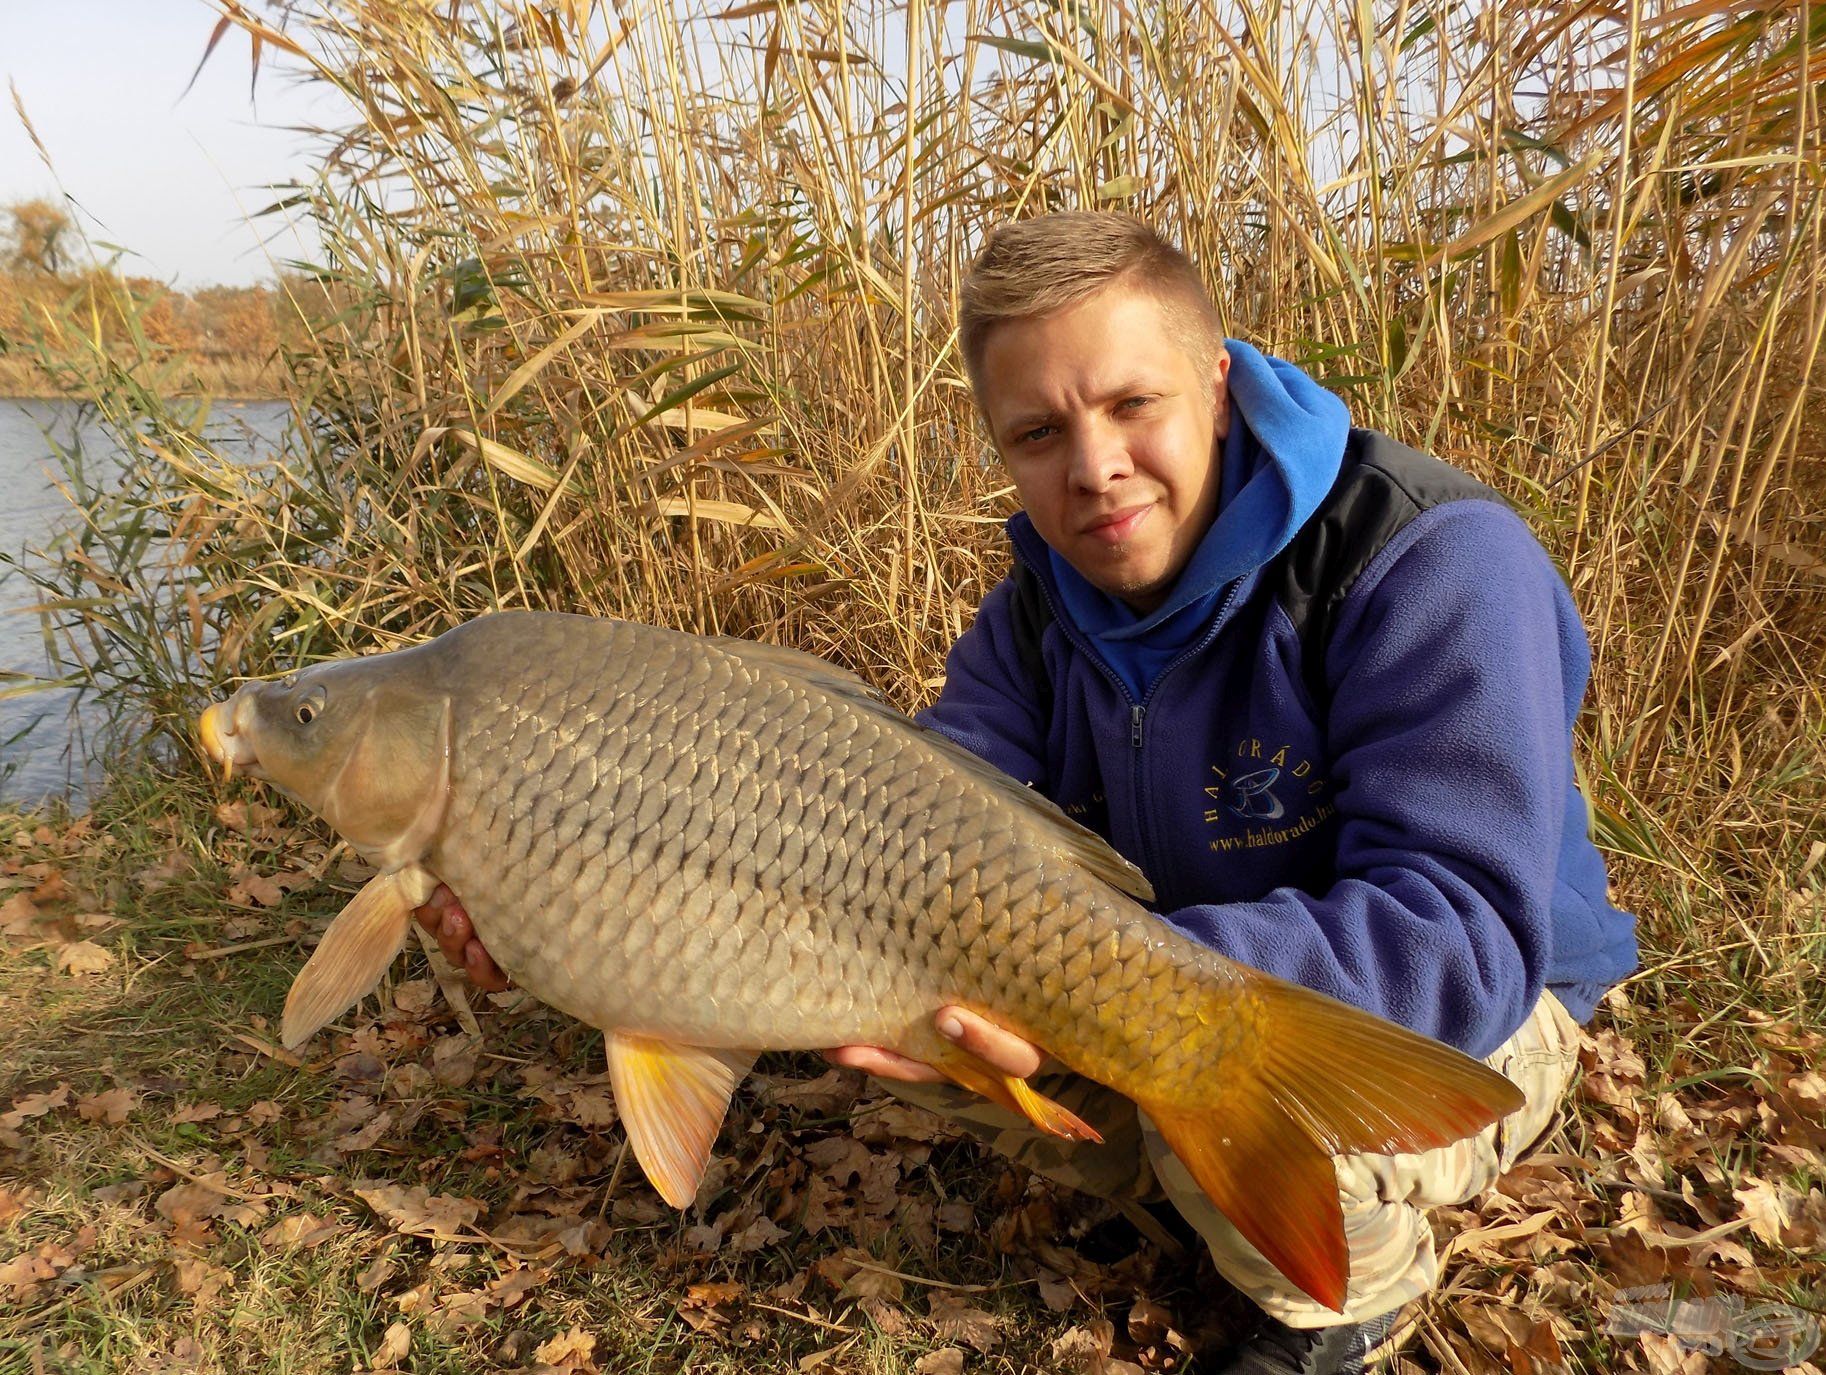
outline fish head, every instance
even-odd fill
[[[275,681],[246,683],[227,700],[208,707],[198,726],[204,751],[230,776],[237,770],[270,783],[323,818],[369,860],[388,870],[422,858],[441,823],[449,780],[451,699],[416,669],[414,650],[314,665]]]

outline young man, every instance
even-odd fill
[[[866,1046],[835,1049],[830,1059],[873,1072],[1040,1173],[1120,1201],[1168,1197],[1208,1243],[1219,1272],[1265,1311],[1263,1329],[1233,1357],[1236,1371],[1354,1371],[1387,1335],[1397,1309],[1433,1286],[1438,1268],[1423,1208],[1478,1194],[1546,1129],[1573,1068],[1576,1026],[1636,960],[1632,919],[1612,907],[1573,776],[1571,729],[1590,672],[1588,644],[1564,582],[1521,520],[1491,492],[1443,464],[1350,425],[1343,404],[1292,367],[1224,337],[1196,269],[1144,225],[1116,216],[1070,212],[1007,225],[994,235],[966,283],[960,323],[965,362],[982,414],[1025,507],[1007,526],[1017,562],[949,654],[945,689],[921,720],[1043,793],[1108,838],[1151,878],[1163,919],[1229,957],[1333,995],[1486,1058],[1525,1090],[1526,1106],[1471,1141],[1416,1157],[1347,1156],[1336,1162],[1352,1259],[1348,1305],[1340,1316],[1295,1290],[1213,1209],[1129,1100],[1073,1075],[1041,1074],[1036,1085],[1101,1130],[1104,1145],[1062,1147],[1003,1110],[943,1083],[930,1067]],[[962,1009],[942,1010],[939,1028],[1013,1075],[1041,1073],[1039,1050]],[[500,977],[443,891],[421,917],[485,987]]]

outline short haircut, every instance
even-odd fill
[[[1002,321],[1040,317],[1074,306],[1114,284],[1146,292],[1161,306],[1179,343],[1203,370],[1213,365],[1224,340],[1222,325],[1202,278],[1190,259],[1150,227],[1130,217],[1106,212],[1066,211],[1005,223],[994,231],[962,284],[959,314],[960,343],[966,372],[981,404],[981,368],[989,334]]]

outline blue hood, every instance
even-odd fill
[[[1265,564],[1283,550],[1336,481],[1350,427],[1346,405],[1289,362],[1264,355],[1247,343],[1228,339],[1231,366],[1228,382],[1232,421],[1224,447],[1218,515],[1162,606],[1145,617],[1092,585],[1058,554],[1047,548],[1047,570],[1065,612],[1139,702],[1160,672],[1209,627],[1217,599],[1239,578]],[[1010,535],[1028,522],[1019,515]]]

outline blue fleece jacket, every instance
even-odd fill
[[[1309,700],[1297,634],[1260,575],[1329,488],[1350,447],[1309,379],[1232,342],[1232,424],[1220,512],[1169,601],[1150,626],[1091,587],[1049,550],[1023,513],[1007,523],[1016,556],[1039,578],[1055,614],[1040,642],[1051,694],[1035,693],[1011,625],[1012,579],[996,587],[950,653],[942,696],[919,719],[1048,796],[1108,839],[1150,877],[1163,919],[1226,956],[1351,1002],[1479,1056],[1489,1053],[1521,1024],[1546,986],[1582,1021],[1605,990],[1635,966],[1634,919],[1612,907],[1572,768],[1572,726],[1590,674],[1588,642],[1564,581],[1517,514],[1495,501],[1451,501],[1418,514],[1377,555],[1344,598],[1325,653],[1326,708]],[[1264,480],[1277,498],[1241,529],[1223,517]]]

